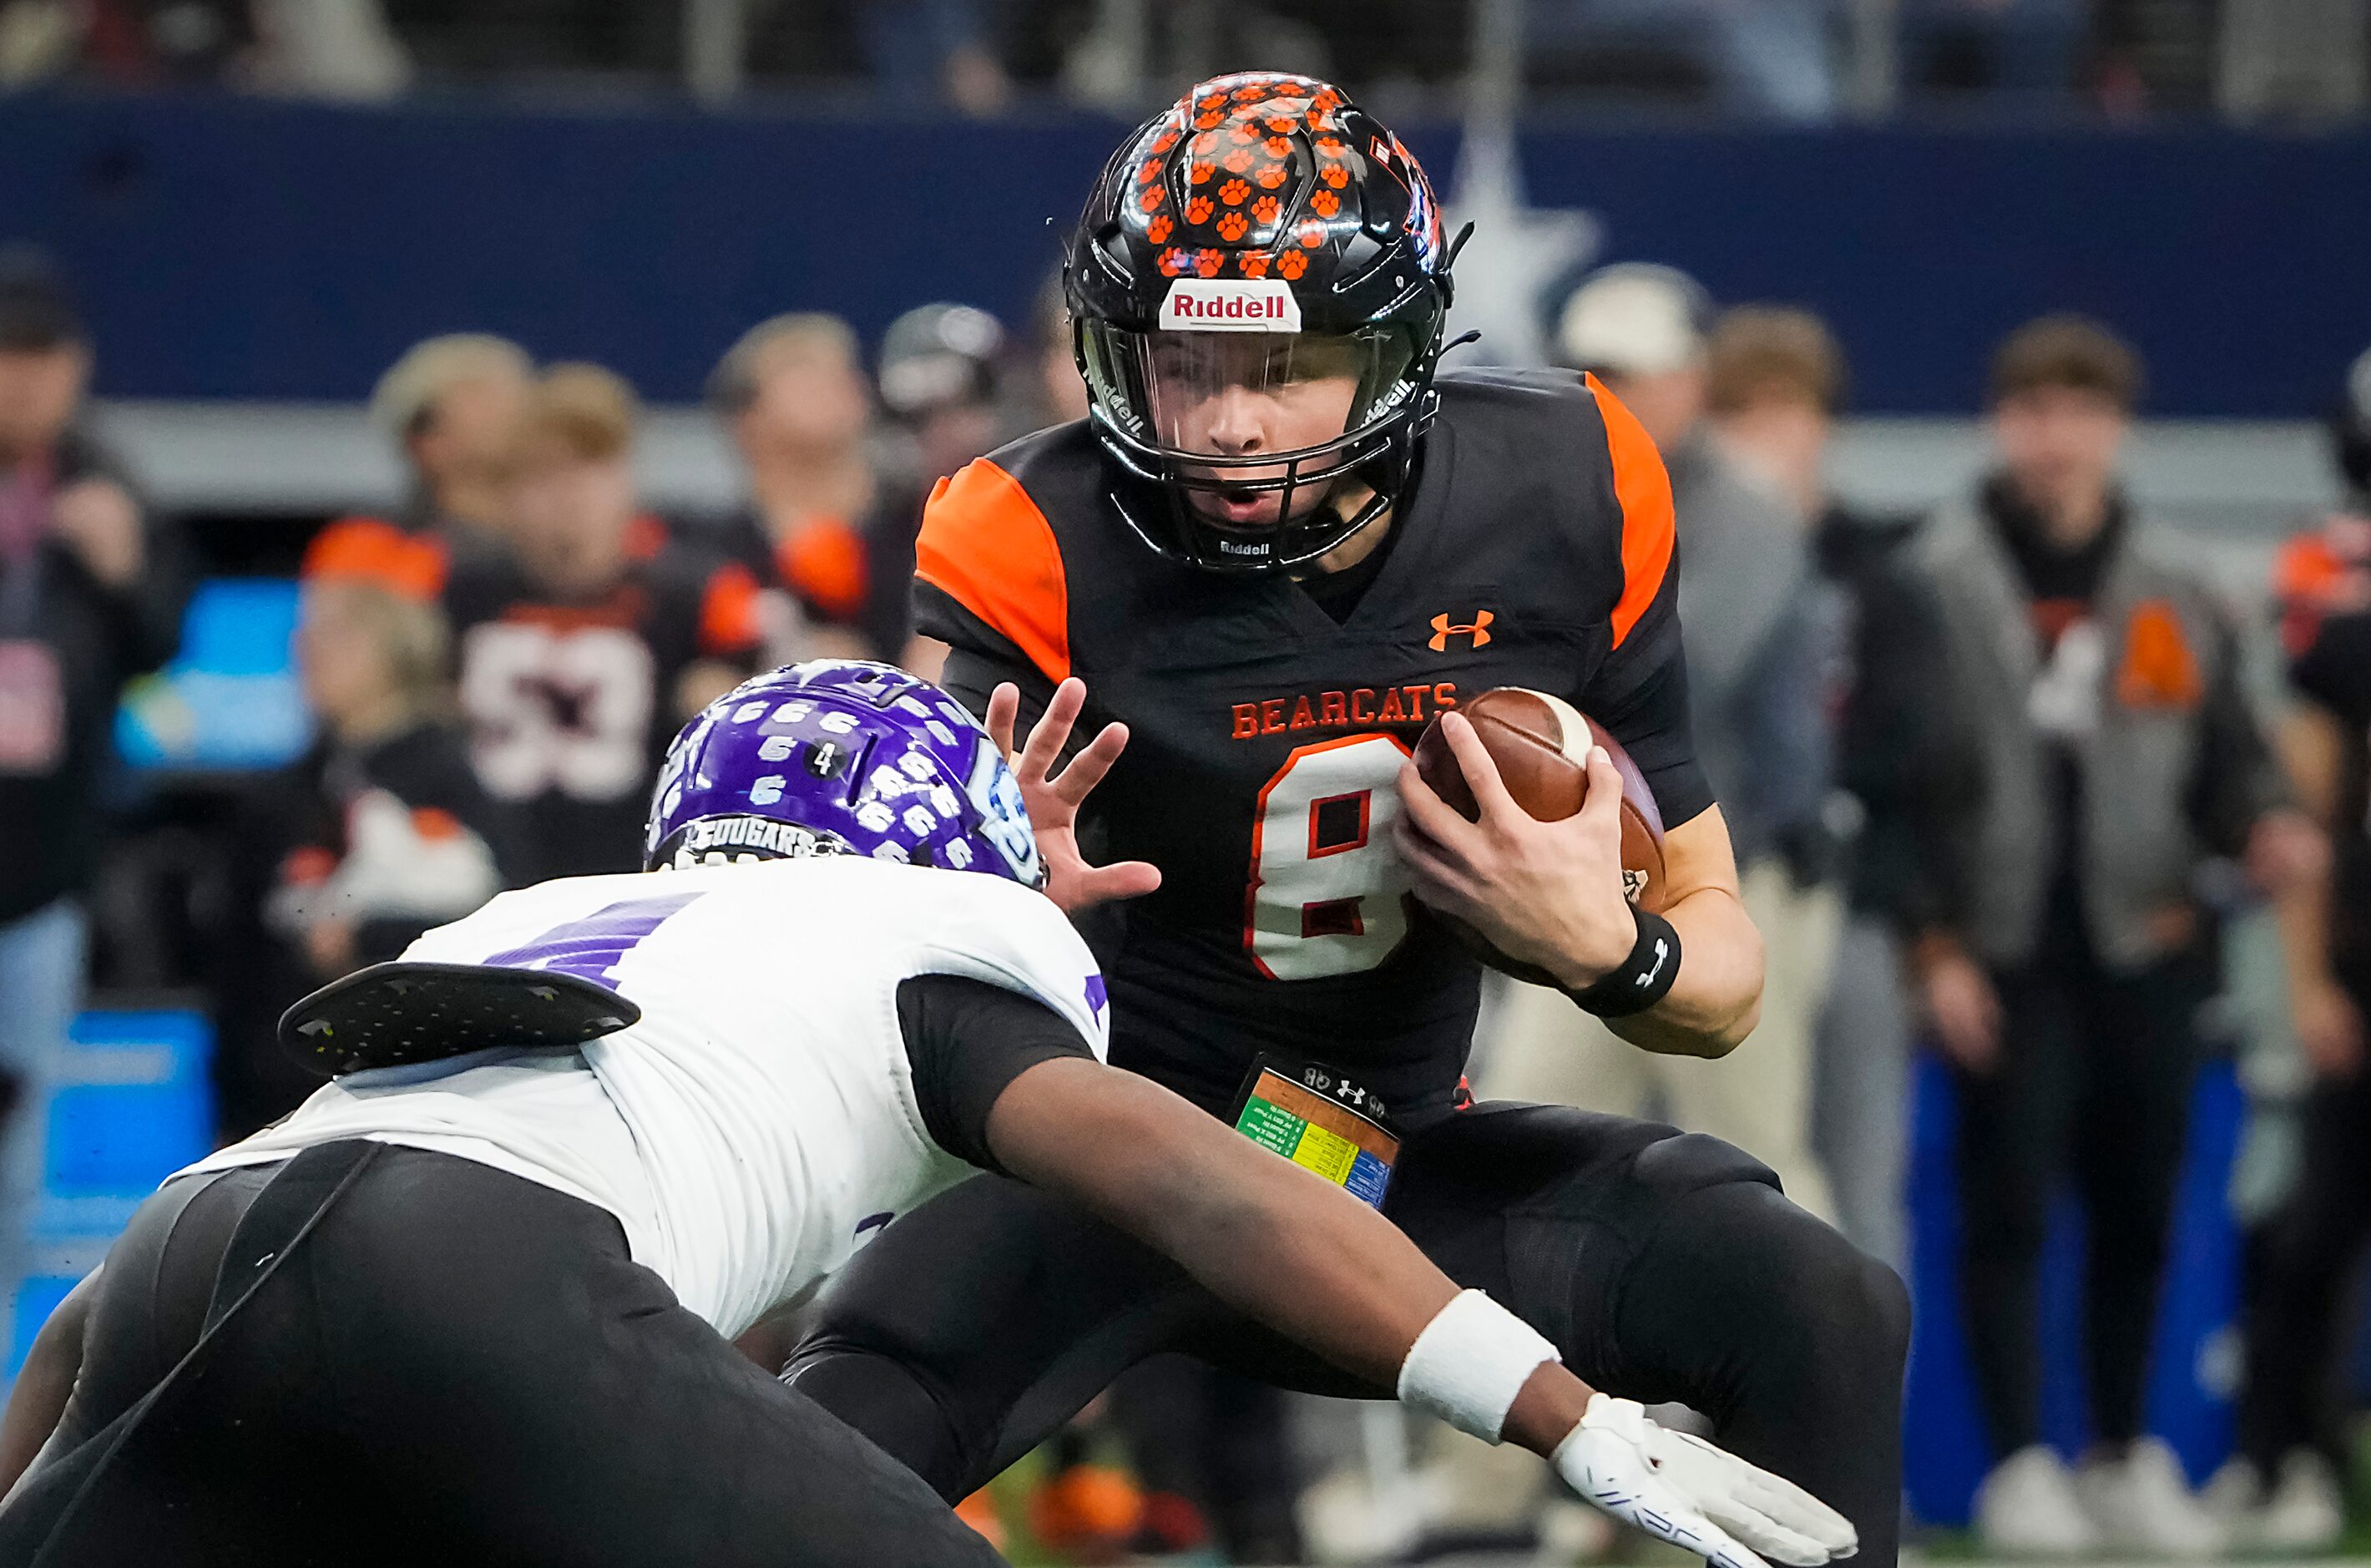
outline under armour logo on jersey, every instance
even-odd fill
[[[1434,633],[1428,643],[1430,650],[1437,653],[1446,652],[1450,637],[1463,634],[1472,637],[1472,646],[1477,649],[1492,642],[1492,634],[1488,629],[1495,619],[1494,612],[1487,609],[1476,611],[1473,622],[1461,624],[1452,623],[1447,613],[1437,614],[1429,621]]]

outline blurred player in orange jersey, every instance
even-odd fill
[[[596,366],[556,366],[531,389],[509,456],[504,504],[509,549],[456,555],[442,595],[457,640],[460,698],[478,777],[496,798],[524,807],[528,865],[534,875],[547,877],[630,869],[638,864],[642,811],[654,768],[679,724],[749,670],[758,645],[758,584],[746,567],[671,538],[664,525],[639,509],[630,461],[637,409],[630,388]]]
[[[2247,1304],[2248,1379],[2240,1404],[2240,1455],[2215,1478],[2209,1495],[2226,1507],[2240,1548],[2291,1551],[2328,1550],[2344,1528],[2345,1443],[2326,1386],[2371,1218],[2371,1074],[2365,1074],[2365,1015],[2371,1012],[2371,352],[2355,361],[2332,426],[2346,494],[2340,508],[2287,543],[2277,561],[2275,592],[2296,704],[2283,723],[2282,749],[2303,805],[2326,827],[2335,850],[2331,877],[2283,907],[2292,1025],[2312,1077],[2302,1109],[2302,1164],[2290,1196],[2253,1238]]]

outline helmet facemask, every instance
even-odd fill
[[[1078,349],[1099,430],[1131,474],[1159,487],[1167,528],[1129,517],[1156,547],[1220,571],[1276,570],[1304,564],[1336,548],[1385,510],[1393,485],[1375,482],[1404,468],[1414,432],[1429,412],[1429,363],[1437,352],[1438,319],[1385,318],[1346,333],[1133,330],[1093,319],[1080,321]]]

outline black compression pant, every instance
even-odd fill
[[[240,1269],[284,1246],[293,1230],[264,1169],[177,1180],[145,1204],[106,1263],[81,1373],[53,1454],[0,1515],[0,1564],[26,1564],[52,1535],[43,1564],[533,1563],[543,1566],[989,1564],[1002,1561],[906,1469],[746,1360],[630,1256],[615,1219],[591,1205],[473,1162],[437,1153],[381,1149],[312,1231],[116,1445],[127,1412],[196,1342],[219,1272]],[[315,1165],[356,1146],[331,1144],[297,1156]]]
[[[1407,1133],[1385,1212],[1457,1283],[1486,1291],[1551,1338],[1574,1373],[1594,1386],[1644,1402],[1683,1401],[1709,1417],[1731,1451],[1797,1481],[1848,1516],[1860,1532],[1862,1562],[1886,1568],[1895,1560],[1900,1504],[1900,1391],[1910,1311],[1900,1280],[1783,1198],[1766,1168],[1721,1142],[1657,1125],[1558,1107],[1492,1104],[1448,1114]],[[1379,1394],[1220,1305],[1166,1260],[1065,1202],[1012,1180],[982,1176],[899,1219],[864,1249],[825,1297],[818,1328],[792,1361],[791,1382],[913,1467],[946,1497],[958,1497],[1034,1446],[1128,1365],[1161,1350],[1179,1350],[1285,1387],[1340,1395]]]

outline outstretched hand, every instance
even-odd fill
[[[1020,705],[1019,687],[1009,682],[997,685],[990,696],[985,721],[994,741],[1011,759],[1048,875],[1046,893],[1068,914],[1106,901],[1140,896],[1157,889],[1162,880],[1159,869],[1148,862],[1129,861],[1097,866],[1087,863],[1077,842],[1076,825],[1080,806],[1105,777],[1128,743],[1128,726],[1116,722],[1107,725],[1056,774],[1053,771],[1084,705],[1087,691],[1081,679],[1065,679],[1017,753],[1013,743]]]

